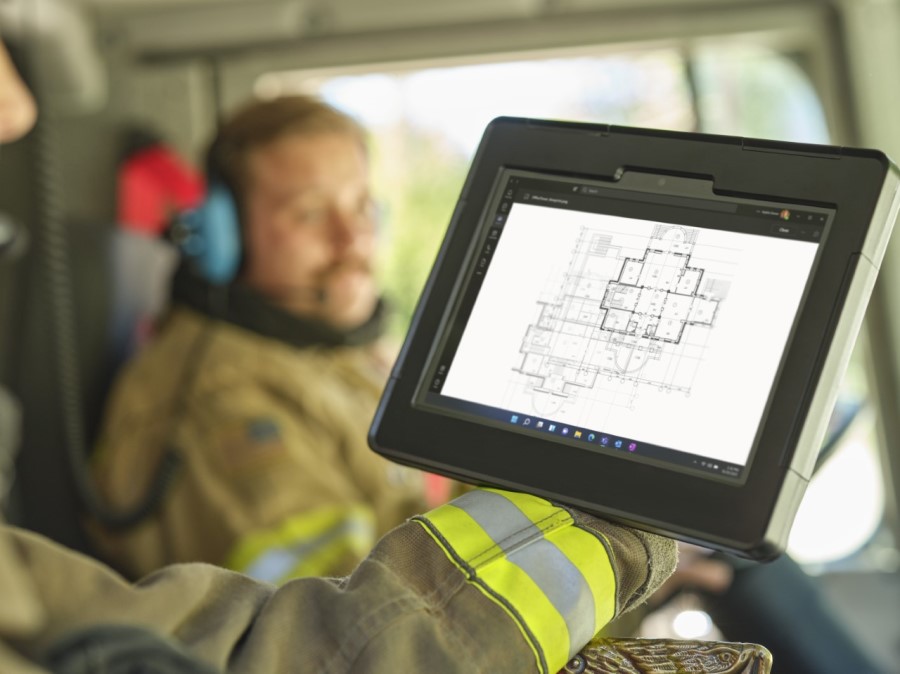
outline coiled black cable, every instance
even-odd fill
[[[181,458],[173,448],[165,451],[147,492],[139,502],[124,510],[112,508],[101,497],[91,477],[87,464],[88,457],[81,384],[81,374],[77,352],[77,328],[69,253],[68,234],[64,216],[60,186],[61,177],[57,148],[57,112],[54,108],[52,95],[45,95],[39,52],[33,59],[36,83],[35,92],[42,113],[35,129],[38,212],[37,240],[44,273],[42,277],[47,284],[53,330],[60,410],[64,434],[65,453],[70,474],[81,503],[89,514],[107,528],[120,530],[132,527],[151,515],[159,506],[181,463]]]

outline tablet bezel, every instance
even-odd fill
[[[486,131],[369,434],[371,446],[388,458],[468,481],[533,492],[628,524],[750,557],[769,558],[780,552],[807,479],[802,467],[812,463],[826,423],[819,402],[813,419],[807,416],[817,390],[836,388],[840,367],[825,366],[829,356],[845,364],[861,315],[839,330],[844,302],[861,277],[874,277],[886,239],[873,218],[883,206],[890,175],[896,188],[896,172],[883,154],[875,151],[745,140],[740,138],[499,117]],[[784,359],[783,369],[761,425],[754,455],[740,484],[630,461],[431,412],[411,405],[435,343],[436,329],[446,318],[472,253],[473,235],[478,231],[498,174],[503,168],[587,176],[613,181],[630,171],[712,181],[715,195],[834,209],[835,213],[827,238],[823,241],[805,302]],[[861,285],[863,296],[872,285],[868,280]],[[889,211],[897,215],[893,192]],[[832,344],[836,330],[842,337]]]

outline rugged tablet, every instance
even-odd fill
[[[754,558],[771,558],[783,550],[797,508],[813,470],[836,394],[898,210],[898,171],[884,155],[875,151],[597,125],[499,118],[486,131],[369,435],[372,447],[388,458],[467,481],[532,492],[634,526]]]

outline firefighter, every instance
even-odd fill
[[[181,466],[151,517],[129,530],[94,528],[101,551],[133,578],[172,562],[207,561],[277,583],[299,575],[342,575],[352,570],[385,532],[426,507],[422,474],[386,461],[367,448],[366,434],[394,355],[384,336],[386,308],[373,275],[377,215],[370,189],[364,132],[355,121],[313,97],[291,96],[247,104],[223,124],[207,154],[208,193],[204,204],[186,216],[176,235],[187,255],[172,282],[172,305],[154,338],[126,368],[112,392],[93,465],[96,480],[107,502],[125,510],[150,489],[156,469],[170,455],[178,456]]]

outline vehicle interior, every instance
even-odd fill
[[[42,107],[37,127],[22,140],[0,147],[0,246],[9,252],[0,260],[0,385],[11,394],[0,401],[0,471],[9,474],[5,519],[92,555],[81,516],[92,489],[83,467],[88,459],[112,380],[161,309],[177,254],[172,244],[120,222],[123,164],[146,137],[161,140],[189,166],[202,171],[203,153],[220,117],[248,98],[299,92],[316,94],[360,120],[370,133],[372,170],[383,219],[382,280],[399,309],[392,329],[401,339],[448,222],[482,131],[494,116],[523,116],[875,148],[900,161],[900,77],[900,0],[884,0],[248,0],[29,0],[0,5],[0,33]],[[792,531],[789,552],[819,587],[842,624],[888,672],[900,669],[900,245],[890,244],[815,472]],[[641,635],[666,638],[717,639],[715,623],[683,620],[698,606],[686,591],[643,621]]]

